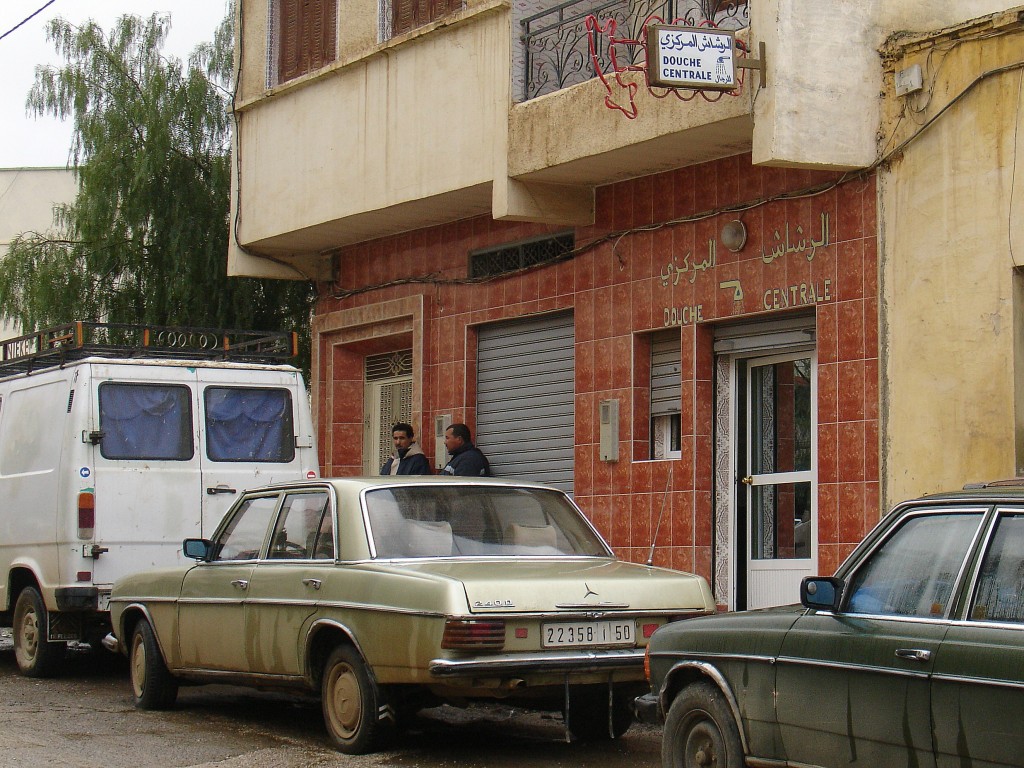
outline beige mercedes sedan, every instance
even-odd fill
[[[404,720],[420,709],[447,703],[498,700],[530,708],[562,711],[569,734],[580,739],[615,738],[631,725],[633,697],[644,690],[643,654],[651,634],[665,623],[715,612],[709,585],[699,576],[619,561],[567,494],[538,484],[457,478],[383,477],[326,479],[247,490],[232,507],[211,539],[185,539],[182,552],[195,563],[128,576],[114,584],[110,606],[114,633],[105,644],[128,654],[133,695],[140,709],[172,707],[180,684],[220,682],[300,690],[320,696],[326,728],[339,751],[359,754],[384,747]]]

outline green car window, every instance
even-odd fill
[[[981,513],[950,514],[909,515],[855,573],[850,580],[846,610],[855,613],[939,618],[945,615],[951,594],[969,548],[983,517]]]
[[[1004,514],[999,517],[996,529],[982,563],[974,601],[970,614],[972,620],[1024,623],[1024,514]]]

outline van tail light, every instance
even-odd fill
[[[505,622],[501,620],[481,620],[447,619],[445,625],[441,647],[448,650],[472,651],[485,650],[499,650],[504,647],[505,637]]]
[[[95,498],[93,492],[82,492],[78,494],[78,502],[77,506],[78,514],[78,537],[82,539],[89,539],[93,537],[95,524]]]

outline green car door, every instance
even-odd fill
[[[938,768],[980,768],[984,766],[1019,766],[1024,758],[1024,728],[1019,717],[1024,711],[1024,509],[1002,508],[996,516],[974,584],[973,595],[965,613],[966,619],[951,626],[938,652],[933,674],[932,695]]]
[[[797,620],[785,639],[777,664],[777,714],[786,760],[809,765],[916,765],[922,768],[934,765],[931,725],[931,677],[939,647],[950,626],[951,605],[964,572],[964,564],[983,520],[985,510],[951,511],[908,512],[891,525],[884,537],[845,573],[846,586],[841,612],[809,612]]]

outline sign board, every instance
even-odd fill
[[[666,25],[648,25],[647,30],[647,67],[648,81],[651,86],[700,90],[733,90],[737,87],[736,74],[735,38],[733,33],[711,28],[697,28]]]

